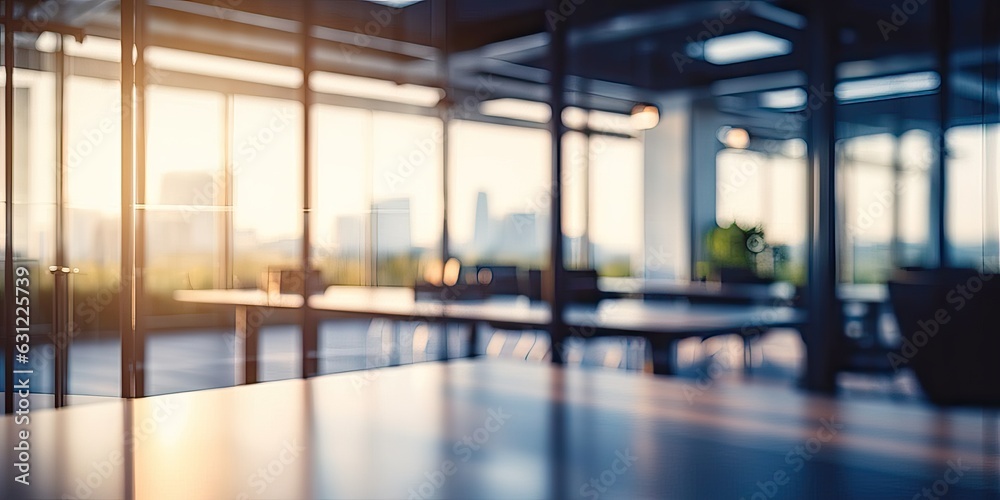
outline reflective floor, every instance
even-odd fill
[[[812,397],[787,387],[741,382],[737,379],[697,380],[578,368],[559,369],[543,364],[483,359],[428,363],[228,388],[31,412],[29,425],[19,425],[12,416],[0,420],[0,440],[10,465],[17,462],[18,431],[29,430],[30,486],[16,484],[13,464],[4,475],[4,498],[148,498],[152,499],[299,498],[912,498],[926,491],[949,498],[1000,498],[997,413],[974,409],[940,410],[918,403]]]
[[[417,323],[345,319],[320,323],[319,373],[326,374],[444,359],[442,327]],[[154,395],[235,386],[236,354],[233,331],[229,330],[188,329],[156,332],[150,335],[147,345],[147,395]],[[69,404],[82,404],[118,396],[120,390],[119,343],[109,331],[98,338],[77,338],[70,346]],[[692,338],[679,341],[676,362],[678,376],[699,379],[712,372],[713,378],[740,375],[744,367],[744,343],[733,335],[705,339]],[[776,329],[753,343],[749,352],[753,378],[789,383],[796,379],[802,368],[804,349],[798,332],[788,329]],[[648,370],[648,347],[642,339],[605,338],[570,341],[567,356],[568,365],[635,371]],[[271,381],[298,378],[301,373],[300,331],[295,325],[268,325],[260,330],[260,380]],[[496,330],[482,325],[475,351],[488,357],[544,362],[549,356],[548,335],[544,332]],[[842,374],[839,380],[843,395],[914,400],[922,397],[914,379],[908,371],[896,375]],[[32,392],[41,407],[51,406],[52,376],[51,346],[32,345],[32,349],[41,354],[31,358],[33,367]],[[456,357],[468,352],[466,337],[460,329],[452,327],[449,337],[449,356]]]

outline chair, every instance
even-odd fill
[[[603,297],[598,287],[598,272],[594,269],[576,269],[565,271],[564,291],[567,303],[597,304]]]
[[[538,269],[530,269],[519,274],[518,279],[518,284],[519,294],[527,297],[532,301],[540,301],[543,299],[542,292],[542,271]]]
[[[485,293],[490,296],[507,295],[518,295],[520,291],[518,271],[516,266],[507,266],[479,265],[476,270],[477,280],[484,289]]]
[[[899,350],[890,354],[890,360],[896,369],[907,367],[913,370],[928,398],[935,404],[1000,406],[1000,364],[996,358],[1000,353],[1000,335],[997,331],[1000,309],[996,305],[1000,299],[1000,280],[994,274],[983,274],[971,269],[910,269],[897,270],[888,284],[891,305],[898,322],[903,340]]]

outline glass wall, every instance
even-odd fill
[[[325,282],[338,285],[363,285],[371,283],[369,271],[370,255],[368,251],[370,244],[369,218],[371,203],[372,162],[371,139],[373,134],[371,112],[367,110],[321,105],[315,105],[311,111],[314,126],[313,133],[313,214],[311,223],[312,239],[312,266],[320,271]]]
[[[413,285],[418,271],[418,264],[440,259],[443,203],[442,182],[441,119],[376,111],[372,113],[372,165],[371,248],[375,258],[374,285]]]
[[[253,287],[269,269],[301,269],[302,197],[302,176],[303,164],[302,141],[302,107],[298,102],[249,96],[237,94],[232,99],[231,173],[233,196],[233,287],[238,288]],[[221,110],[216,121],[221,123]]]
[[[543,129],[523,128],[462,120],[451,123],[450,140],[450,218],[451,252],[465,264],[502,264],[539,269],[547,267],[551,165],[550,133]]]
[[[119,71],[116,58],[95,49],[104,39],[88,36],[81,41],[46,30],[49,26],[25,24],[22,32],[14,33],[15,56],[12,82],[2,82],[13,89],[13,110],[8,110],[14,126],[9,132],[0,124],[0,130],[13,134],[13,197],[10,201],[14,219],[12,247],[14,269],[25,269],[19,290],[5,292],[5,299],[25,306],[15,313],[28,319],[32,395],[55,392],[58,347],[66,348],[65,404],[82,403],[120,394],[120,355],[118,336],[120,185],[120,107],[118,84],[114,77]],[[53,400],[42,396],[36,404],[49,405]]]
[[[946,137],[948,152],[946,207],[947,222],[951,261],[954,266],[991,270],[998,270],[998,230],[998,193],[1000,189],[996,172],[998,161],[996,142],[999,136],[997,126],[968,125],[951,128]]]
[[[69,392],[73,394],[119,396],[121,388],[119,318],[120,268],[120,249],[121,121],[117,112],[120,108],[120,83],[114,80],[70,75],[66,82],[66,148],[68,156],[64,162],[66,190],[66,250],[68,263],[81,271],[73,276],[73,321],[70,333],[73,340],[69,350]],[[71,68],[95,63],[91,61],[73,61]]]
[[[767,141],[759,150],[727,148],[718,153],[716,159],[716,222],[719,228],[736,227],[743,231],[760,231],[761,239],[752,250],[757,254],[751,268],[758,277],[804,284],[806,275],[807,203],[807,165],[805,159],[805,144],[800,138],[780,141]]]
[[[321,271],[327,283],[349,285],[412,286],[422,264],[440,258],[443,203],[442,185],[441,120],[432,117],[318,105],[313,110],[315,129],[314,172],[313,265]]]
[[[838,158],[842,192],[843,213],[842,280],[851,283],[884,283],[896,267],[927,265],[928,245],[930,171],[933,161],[931,135],[923,130],[914,129],[896,136],[888,133],[864,135],[842,140],[838,144]]]

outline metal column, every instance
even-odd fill
[[[5,236],[4,277],[6,294],[10,294],[14,289],[13,227],[13,111],[14,91],[13,76],[14,58],[13,33],[12,29],[13,19],[13,1],[7,0],[5,4],[4,44],[3,53],[5,76],[4,98],[5,142],[5,225]],[[13,374],[15,341],[15,301],[8,298],[4,303],[5,337],[4,357],[5,361],[5,412],[11,414],[14,410],[14,378]]]
[[[54,407],[59,408],[65,405],[68,381],[68,359],[69,327],[71,323],[72,311],[68,304],[71,291],[70,275],[67,266],[65,247],[65,209],[66,187],[65,150],[65,78],[64,35],[59,34],[57,49],[54,54],[55,64],[56,159],[56,211],[55,216],[56,234],[55,257],[56,265],[62,267],[54,274],[54,291],[56,296],[53,303],[54,319],[53,324],[55,361]]]
[[[831,95],[817,106],[811,106],[811,117],[807,124],[809,143],[809,203],[810,209],[809,232],[809,265],[807,298],[809,310],[809,319],[805,335],[807,346],[805,384],[806,389],[822,392],[834,392],[836,388],[836,373],[840,356],[839,348],[842,331],[841,315],[836,294],[837,278],[835,135],[835,117],[836,99]],[[827,2],[814,2],[809,20],[810,49],[812,55],[809,68],[809,81],[811,88],[832,91],[835,84],[836,55],[834,50],[836,30],[834,6]]]
[[[135,8],[136,0],[121,0],[121,79],[120,84],[121,104],[121,261],[119,295],[119,320],[122,362],[121,369],[122,398],[135,398],[141,394],[141,388],[137,386],[138,372],[141,368],[141,359],[137,359],[136,352],[137,341],[134,320],[134,277],[135,265],[134,252],[135,248],[134,217],[135,203],[133,182],[134,178],[133,158],[134,152],[133,110],[135,103],[133,95],[134,75],[133,51],[135,32]]]
[[[562,166],[564,125],[562,116],[565,105],[565,85],[567,49],[566,20],[547,20],[546,24],[550,39],[549,49],[550,95],[551,117],[549,127],[551,135],[550,237],[549,270],[543,284],[543,292],[550,306],[551,314],[550,327],[552,362],[556,364],[563,364],[563,344],[568,334],[563,315],[565,307],[565,287],[562,220]],[[550,9],[558,13],[558,1],[554,0],[550,2]]]
[[[312,57],[311,16],[312,0],[302,0],[302,42],[301,47],[302,53],[301,66],[303,79],[301,100],[303,107],[303,179],[302,192],[303,200],[302,241],[301,256],[303,309],[302,332],[302,378],[309,378],[317,373],[318,359],[318,327],[316,318],[308,303],[309,290],[309,276],[311,267],[310,256],[311,244],[310,223],[311,201],[311,156],[312,132],[311,105],[313,97],[309,85],[309,80],[312,70]]]
[[[939,268],[946,267],[950,262],[947,234],[946,198],[947,188],[947,156],[946,135],[950,113],[950,81],[951,65],[950,61],[952,24],[951,19],[951,0],[935,0],[935,15],[934,24],[936,57],[940,82],[938,97],[939,122],[937,136],[937,152],[936,163],[931,172],[931,234],[932,248],[936,250],[934,264]]]

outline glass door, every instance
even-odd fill
[[[8,328],[15,328],[12,363],[3,372],[17,382],[28,376],[31,407],[62,406],[120,395],[120,343],[117,329],[120,264],[120,109],[116,61],[91,58],[94,47],[102,42],[47,32],[14,32],[15,55],[12,82],[5,82],[5,105],[11,98],[10,130],[4,127],[4,144],[12,146],[11,167],[3,178],[10,184],[9,201],[13,224],[5,243],[11,246],[11,263],[16,287],[5,287],[6,311]],[[13,404],[20,404],[21,395],[15,395]]]

